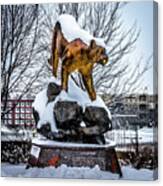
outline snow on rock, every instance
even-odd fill
[[[79,38],[83,40],[87,45],[89,45],[91,40],[94,39],[98,45],[105,47],[106,47],[105,43],[104,43],[103,39],[99,38],[96,38],[94,37],[86,31],[80,28],[80,27],[73,16],[68,14],[63,14],[61,15],[60,15],[57,21],[60,22],[62,30],[63,33],[66,39],[70,42],[75,39]]]
[[[54,118],[53,114],[54,102],[51,102],[47,104],[48,99],[47,96],[47,88],[45,89],[38,94],[37,95],[33,104],[32,105],[34,108],[39,114],[39,121],[37,125],[37,128],[39,128],[44,124],[49,123],[51,127],[51,130],[54,132],[58,132]]]
[[[87,92],[78,87],[71,78],[69,78],[68,87],[68,92],[65,92],[63,89],[53,102],[47,103],[48,100],[47,95],[47,88],[46,88],[37,95],[33,104],[34,109],[39,113],[40,120],[39,120],[37,128],[39,128],[44,124],[49,123],[53,132],[58,132],[54,118],[53,114],[53,110],[54,106],[57,101],[73,101],[77,102],[81,107],[82,105],[83,111],[84,111],[87,106],[101,107],[105,109],[107,112],[110,119],[111,121],[111,115],[109,110],[101,98],[98,95],[95,101],[91,101],[89,97]],[[59,85],[61,84],[59,80],[53,77],[54,78],[50,78],[49,82],[53,82]]]
[[[40,117],[43,113],[45,111],[41,108],[44,108],[46,105],[48,100],[47,95],[47,91],[45,88],[44,90],[40,92],[40,93],[36,95],[34,103],[32,105],[35,109],[35,110],[39,111]]]
[[[35,168],[25,169],[26,165],[23,164],[19,165],[14,165],[3,163],[2,162],[1,169],[1,176],[6,177],[32,177],[39,178],[43,177],[44,178],[61,178],[82,179],[96,179],[100,180],[102,179],[111,180],[111,179],[115,180],[120,179],[125,180],[153,180],[154,171],[156,171],[157,170],[153,170],[143,169],[137,170],[129,166],[123,166],[122,169],[123,177],[119,179],[119,176],[120,175],[111,173],[112,172],[101,171],[98,165],[97,164],[94,168],[84,167],[67,167],[66,165],[62,165],[57,168],[52,167],[42,168]]]

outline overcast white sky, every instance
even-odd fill
[[[144,57],[144,61],[151,55],[153,54],[153,1],[151,0],[149,1],[128,1],[128,3],[122,10],[122,18],[126,27],[131,27],[136,20],[137,22],[137,27],[141,29],[141,33],[136,45],[134,52],[130,54],[129,59],[133,64],[133,69],[136,64],[137,60],[142,56]],[[141,92],[144,92],[145,87],[147,87],[147,92],[149,93],[153,93],[153,68],[152,68],[144,75],[141,86]],[[151,62],[151,66],[153,62],[153,60],[152,59]],[[143,63],[142,66],[143,68]]]
[[[143,55],[146,58],[152,54],[153,52],[153,2],[152,0],[150,1],[143,1],[145,2],[139,1],[131,2],[124,8],[123,13],[124,20],[127,26],[134,22],[136,20],[137,20],[137,24],[141,29],[141,34],[137,43],[136,48],[133,54],[132,54],[134,58],[137,56]],[[152,67],[149,71],[144,77],[142,84],[142,91],[144,87],[147,87],[148,92],[151,93],[153,92],[153,69]],[[150,62],[153,63],[153,61]]]

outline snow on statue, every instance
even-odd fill
[[[79,28],[79,27],[75,20],[72,16],[68,15],[62,15],[59,19],[56,24],[53,32],[52,49],[52,54],[51,58],[49,62],[53,67],[53,74],[56,78],[57,76],[57,71],[58,67],[59,59],[60,58],[62,62],[62,73],[61,77],[62,81],[62,85],[61,86],[63,90],[68,91],[68,78],[71,73],[75,71],[79,71],[82,76],[82,79],[86,89],[88,93],[91,100],[95,100],[96,98],[96,94],[94,89],[93,84],[92,72],[94,64],[98,63],[104,65],[108,62],[108,56],[107,56],[105,48],[99,44],[97,44],[95,39],[86,32]],[[72,27],[66,27],[65,23],[69,23]],[[67,28],[70,28],[72,32],[68,32]],[[69,33],[70,33],[70,36],[73,35],[73,37],[69,37]]]
[[[96,95],[93,85],[92,70],[95,63],[98,63],[104,65],[109,61],[105,51],[106,47],[102,39],[93,37],[87,32],[80,28],[75,19],[71,15],[63,14],[58,19],[54,28],[52,44],[52,53],[49,62],[53,68],[53,73],[54,77],[51,78],[46,89],[41,92],[37,95],[33,104],[34,111],[34,115],[37,125],[38,132],[50,139],[75,142],[88,143],[105,143],[104,134],[106,132],[112,128],[111,121],[111,115],[107,107],[100,97]],[[81,89],[69,75],[71,74],[75,78],[77,73],[73,71],[78,71],[82,76],[83,82],[87,91]],[[61,83],[57,75],[57,72],[59,60],[62,64]],[[93,139],[92,136],[96,136],[101,139]]]
[[[98,164],[102,170],[110,171],[113,173],[118,173],[120,177],[122,174],[121,169],[119,165],[114,147],[115,147],[115,143],[110,141],[106,141],[105,136],[106,132],[112,129],[111,116],[110,112],[101,98],[97,96],[93,86],[92,70],[95,63],[99,63],[103,65],[109,61],[105,51],[105,46],[101,39],[96,39],[80,28],[72,16],[64,14],[60,16],[55,26],[53,36],[51,57],[49,60],[53,68],[53,73],[54,77],[51,78],[46,89],[42,91],[37,95],[33,104],[34,112],[34,117],[37,124],[37,130],[41,137],[32,140],[32,146],[31,155],[28,162],[30,166],[54,166],[56,167],[65,164],[69,166],[88,166],[92,167]],[[74,74],[76,70],[82,75],[82,79],[85,86],[86,91],[77,85]],[[57,75],[59,73],[57,72],[59,61],[62,62],[61,83]],[[94,158],[94,156],[98,157],[100,153],[100,158]],[[71,76],[73,72],[73,78],[70,78]]]

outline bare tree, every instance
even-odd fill
[[[97,91],[106,93],[110,93],[113,95],[122,95],[127,93],[129,94],[139,89],[142,78],[146,71],[150,68],[151,56],[144,62],[145,59],[139,55],[136,59],[129,60],[129,55],[135,48],[138,39],[141,32],[135,21],[127,30],[124,25],[125,25],[121,15],[124,7],[128,3],[116,2],[101,2],[99,3],[65,3],[61,4],[49,5],[49,9],[43,5],[42,9],[44,10],[45,23],[49,23],[47,28],[53,28],[58,16],[63,13],[67,13],[73,15],[76,19],[82,28],[83,28],[90,32],[94,37],[98,37],[103,38],[106,44],[109,58],[109,62],[106,66],[102,67],[99,65],[95,66],[93,74],[94,78],[94,84]]]
[[[1,6],[1,75],[2,91],[1,98],[5,103],[5,105],[2,113],[6,113],[6,101],[13,96],[19,99],[28,95],[35,94],[40,91],[40,90],[46,82],[45,81],[46,77],[53,76],[48,65],[47,60],[50,55],[52,34],[55,23],[59,15],[65,13],[73,15],[78,22],[80,26],[96,37],[100,37],[104,39],[106,44],[109,58],[109,62],[106,66],[102,67],[99,65],[95,66],[93,74],[94,78],[94,84],[97,92],[111,93],[113,95],[120,95],[134,91],[140,87],[141,78],[148,69],[149,67],[150,57],[142,68],[140,64],[144,60],[142,57],[138,58],[134,61],[129,61],[129,55],[133,50],[141,32],[135,22],[129,29],[124,29],[124,23],[121,16],[121,11],[126,4],[127,3],[113,2],[102,2],[100,3],[68,3],[58,4],[34,5]],[[80,77],[76,82],[81,85]],[[135,63],[135,67],[133,69],[133,63]]]
[[[39,28],[38,23],[39,12],[38,5],[2,5],[1,8],[1,101],[3,101],[4,105],[2,112],[2,118],[7,111],[7,100],[12,97],[15,97],[16,99],[20,99],[25,96],[27,92],[31,91],[31,88],[38,78],[43,68],[43,65],[39,65],[40,61],[42,53],[41,54],[41,49],[38,43],[40,36]]]

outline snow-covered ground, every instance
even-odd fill
[[[52,167],[42,168],[35,168],[25,169],[26,165],[24,164],[18,165],[14,165],[3,163],[1,166],[1,176],[6,177],[35,177],[35,178],[39,177],[50,178],[61,178],[82,179],[99,179],[97,180],[103,179],[107,179],[107,180],[111,179],[116,180],[116,179],[129,180],[151,180],[155,179],[153,177],[154,171],[146,169],[143,169],[137,170],[128,166],[124,167],[123,165],[122,169],[123,177],[119,179],[119,175],[110,173],[111,172],[101,171],[100,169],[97,165],[93,168],[85,167],[68,167],[65,165],[61,165],[60,167],[56,168]]]
[[[131,144],[135,143],[135,139],[136,135],[135,131],[130,129],[131,130],[121,129],[115,129],[106,133],[105,136],[106,140],[110,140],[114,141],[117,145],[122,144]],[[28,141],[32,139],[33,137],[32,131],[30,130],[26,130],[22,129],[18,131],[17,131],[13,129],[8,129],[7,127],[3,126],[1,126],[1,139],[4,141]],[[138,136],[139,144],[143,143],[152,143],[156,142],[157,138],[157,135],[156,130],[158,129],[144,127],[138,130]]]
[[[105,139],[109,139],[115,141],[117,145],[120,144],[131,144],[135,143],[136,136],[136,132],[135,131],[130,129],[131,130],[121,129],[117,129],[110,131],[106,133],[105,137],[107,138]],[[145,127],[138,130],[138,138],[139,144],[144,143],[152,143],[156,142],[157,138],[157,136],[156,129],[152,128],[149,128]]]
[[[33,135],[33,131],[28,129],[19,129],[19,130],[12,128],[9,129],[9,128],[3,125],[1,125],[1,140],[4,141],[22,141],[20,142],[26,141],[30,141],[32,139]]]

